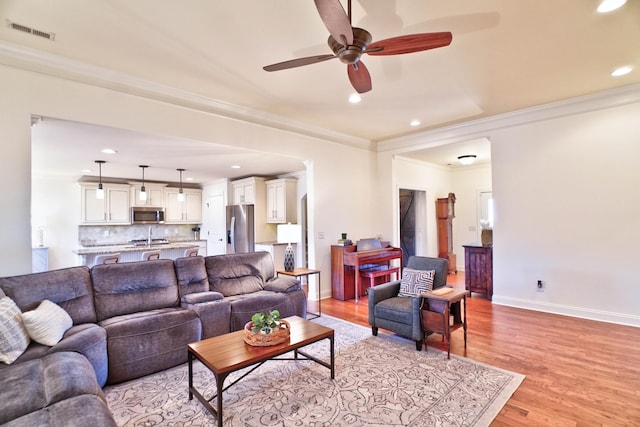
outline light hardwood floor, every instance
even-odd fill
[[[618,325],[496,305],[476,294],[468,300],[468,345],[465,351],[462,329],[452,333],[451,353],[523,374],[527,377],[493,422],[491,426],[640,426],[640,328]],[[364,297],[357,306],[353,301],[322,300],[322,313],[369,327],[367,301]],[[464,273],[449,276],[449,285],[464,289]],[[446,348],[439,335],[431,335],[427,341],[427,347]],[[407,340],[407,345],[415,349],[414,342]],[[309,310],[315,311],[314,303],[310,301]]]

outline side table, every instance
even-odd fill
[[[466,298],[470,293],[469,291],[456,289],[443,295],[434,294],[433,292],[425,292],[421,294],[422,300],[420,312],[422,326],[425,333],[425,350],[426,348],[426,336],[432,333],[437,333],[443,335],[447,340],[447,355],[450,360],[450,340],[451,332],[461,327],[464,329],[464,343],[465,349],[467,344],[467,325]],[[451,305],[462,300],[463,309],[461,323],[455,322],[451,325],[450,314]]]
[[[316,286],[316,290],[318,309],[317,313],[308,312],[307,314],[313,316],[308,319],[317,318],[321,316],[321,310],[320,281],[320,270],[316,270],[304,268],[295,268],[293,271],[289,272],[282,270],[276,270],[277,275],[281,275],[280,274],[294,277],[298,279],[301,277],[306,277],[306,282],[308,286],[309,282],[309,276],[314,274],[318,276]]]

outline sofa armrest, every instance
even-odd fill
[[[292,277],[288,276],[277,276],[267,281],[264,285],[264,290],[283,293],[286,293],[301,289],[300,281]]]
[[[200,292],[192,293],[185,295],[181,298],[181,306],[185,306],[187,304],[198,304],[206,302],[218,301],[223,299],[224,297],[221,293],[213,291],[206,291],[204,292]]]

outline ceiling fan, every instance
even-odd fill
[[[318,55],[290,60],[262,67],[266,71],[275,71],[313,64],[336,58],[347,65],[347,71],[350,82],[358,93],[365,93],[372,89],[371,77],[367,68],[361,60],[362,54],[375,55],[397,55],[422,51],[447,46],[452,42],[452,32],[440,32],[413,34],[389,38],[372,43],[372,35],[363,28],[352,27],[351,20],[351,0],[348,0],[348,16],[339,0],[314,0],[316,7],[323,22],[330,34],[328,42],[333,54]]]

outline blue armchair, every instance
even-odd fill
[[[416,350],[421,351],[424,339],[424,333],[421,323],[420,311],[421,297],[398,297],[401,280],[396,280],[369,288],[368,295],[368,319],[375,337],[378,333],[378,328],[382,328],[411,339],[416,342]],[[433,288],[437,289],[446,285],[448,269],[448,263],[447,259],[416,256],[411,256],[405,267],[420,270],[436,270]]]

